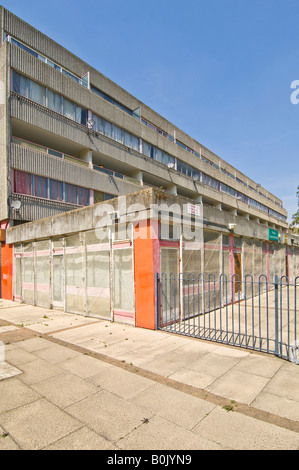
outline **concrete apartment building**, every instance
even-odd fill
[[[299,274],[299,239],[288,234],[287,213],[281,200],[239,171],[79,58],[1,6],[0,88],[1,96],[0,135],[2,172],[0,198],[1,244],[1,281],[2,297],[48,306],[59,306],[68,310],[97,315],[99,307],[97,296],[105,290],[106,307],[102,316],[109,318],[118,312],[120,318],[136,325],[136,305],[146,299],[138,289],[144,289],[146,277],[152,289],[154,276],[158,269],[171,273],[171,266],[177,270],[243,276],[264,274],[270,281],[275,274],[293,277]],[[91,215],[94,209],[108,202],[116,207],[118,198],[127,195],[131,201],[144,203],[147,208],[150,201],[185,204],[200,208],[203,231],[203,245],[196,255],[194,250],[184,257],[184,241],[172,233],[166,238],[161,235],[163,220],[144,215],[142,222],[156,234],[150,245],[150,261],[144,257],[143,247],[134,241],[134,225],[131,237],[98,242],[95,236],[95,223]],[[81,269],[87,271],[89,262],[96,278],[89,285],[77,283],[75,273]],[[129,307],[116,300],[116,285],[124,294],[130,291]],[[82,259],[67,257],[67,248],[81,253]],[[79,289],[85,289],[85,302],[80,301]],[[105,275],[98,272],[97,262],[105,271]],[[67,276],[71,271],[74,275],[72,282]],[[93,294],[86,294],[88,287]]]

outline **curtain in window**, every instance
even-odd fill
[[[55,180],[49,180],[50,192],[50,199],[58,201],[63,201],[63,183]]]
[[[63,115],[68,118],[74,120],[75,120],[76,113],[75,112],[75,104],[66,99],[63,98]]]
[[[220,182],[209,176],[203,173],[202,174],[202,180],[203,184],[205,184],[215,189],[219,190],[220,186]],[[227,192],[226,189],[228,188],[225,184],[225,192]]]
[[[150,149],[151,145],[144,141],[142,141],[142,142],[142,153],[145,155],[150,157]]]
[[[75,118],[76,122],[77,122],[81,124],[86,125],[87,117],[87,111],[79,106],[77,105],[75,105]]]
[[[131,148],[132,146],[132,138],[131,134],[127,133],[129,132],[124,132],[124,143],[126,146]]]
[[[104,126],[104,135],[109,137],[112,138],[113,138],[112,128],[112,124],[110,122],[106,121],[103,122]]]
[[[46,198],[48,197],[47,190],[47,178],[41,177],[42,176],[33,175],[33,195],[39,197]]]
[[[162,163],[163,155],[162,149],[161,151],[159,148],[156,149],[155,160],[157,160],[157,161]]]
[[[80,187],[79,189],[78,187],[78,194],[79,198],[78,203],[80,205],[85,206],[89,205],[89,189]]]
[[[25,97],[28,97],[28,84],[29,80],[25,77],[13,71],[12,82],[12,90],[17,93],[20,94]]]
[[[65,183],[65,201],[70,203],[77,204],[77,189],[79,189],[75,186],[70,184]]]
[[[123,133],[122,129],[117,126],[114,125],[113,128],[113,132],[114,140],[116,140],[118,142],[122,143],[123,141]]]
[[[27,173],[21,171],[15,170],[15,175],[14,173],[15,179],[15,192],[21,194],[25,194],[30,195],[32,194],[31,175]]]
[[[29,89],[28,98],[44,106],[46,105],[46,88],[43,86],[31,80],[29,80]]]
[[[137,137],[132,135],[132,148],[137,151],[139,151],[139,139]]]
[[[60,113],[61,113],[61,96],[54,92],[50,90],[48,90],[48,107],[54,111]]]
[[[104,133],[104,129],[103,120],[99,117],[94,114],[93,113],[92,118],[94,121],[94,126],[93,128],[94,130],[103,134]]]

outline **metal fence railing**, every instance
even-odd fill
[[[299,276],[292,282],[285,276],[279,278],[275,276],[274,282],[269,282],[266,276],[262,275],[255,279],[250,274],[240,280],[236,274],[230,278],[223,274],[217,278],[213,275],[206,276],[202,275],[196,276],[189,274],[167,274],[156,275],[156,321],[157,329],[161,329],[179,334],[241,347],[272,354],[299,364]]]

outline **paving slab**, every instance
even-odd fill
[[[214,441],[198,435],[166,419],[159,416],[155,416],[145,423],[126,435],[123,439],[118,441],[117,444],[122,450],[151,450],[166,451],[209,450],[229,450],[230,448],[217,443]]]
[[[212,440],[222,446],[237,450],[252,450],[256,449],[263,450],[281,450],[286,449],[293,450],[297,450],[299,445],[299,437],[298,433],[258,420],[234,411],[227,411],[219,407],[215,407],[210,414],[193,429],[193,432],[197,433],[205,439]]]
[[[56,364],[78,356],[80,353],[69,348],[64,346],[62,346],[48,342],[46,347],[35,350],[35,356],[48,362],[52,364]]]
[[[59,362],[59,367],[62,369],[78,376],[85,379],[89,378],[91,379],[96,376],[104,370],[113,366],[105,362],[96,359],[92,357],[91,353],[84,355],[77,353],[76,356],[69,359],[65,361]]]
[[[105,451],[110,450],[118,451],[121,449],[115,445],[110,441],[107,440],[87,427],[83,426],[83,427],[70,433],[64,437],[49,445],[44,448],[44,450],[101,450]]]
[[[259,355],[254,353],[250,353],[241,361],[236,364],[235,369],[256,375],[260,375],[260,376],[268,378],[272,378],[276,373],[282,366],[282,363],[274,357],[268,357],[264,355]]]
[[[61,371],[61,373],[43,380],[31,385],[32,389],[49,400],[60,408],[63,409],[96,393],[97,393],[98,389],[95,385],[82,379],[76,375]]]
[[[41,398],[32,402],[9,411],[0,415],[1,424],[9,435],[14,437],[14,441],[23,449],[32,450],[37,450],[42,449],[47,446],[77,429],[83,426],[78,420],[74,418],[43,398]]]
[[[293,364],[293,367],[287,370],[282,367],[278,371],[273,377],[271,381],[269,381],[265,390],[266,391],[284,398],[295,400],[298,404],[299,400],[299,374],[298,365]]]
[[[187,365],[186,367],[194,371],[201,372],[216,378],[220,377],[226,373],[236,365],[241,359],[237,357],[232,357],[229,355],[221,355],[217,354],[213,351],[204,355],[197,360]]]
[[[169,378],[200,389],[206,389],[210,385],[216,380],[215,376],[208,375],[202,372],[198,372],[187,368],[182,368],[173,374],[169,375]]]
[[[37,358],[36,359],[19,365],[19,369],[23,372],[20,376],[20,380],[29,385],[39,382],[59,374],[61,373],[61,369],[58,367],[49,363],[50,362]]]
[[[251,404],[254,400],[265,387],[268,383],[269,379],[258,375],[252,374],[235,369],[229,371],[206,388],[209,391],[215,394],[247,404]]]
[[[0,414],[29,403],[35,401],[40,398],[40,394],[33,390],[19,379],[20,375],[0,381],[0,394],[1,398],[0,403]],[[0,425],[2,425],[2,421],[0,421]]]
[[[165,386],[160,384],[156,384],[134,396],[134,403],[145,408],[174,423],[186,429],[192,429],[206,414],[210,413],[214,406],[214,405],[196,397],[189,396],[179,390],[169,389]]]
[[[87,426],[106,439],[115,443],[126,436],[130,432],[140,425],[144,419],[150,418],[153,414],[147,409],[139,406],[113,394],[104,390],[102,390],[97,393],[74,404],[65,409],[68,414],[79,420]]]
[[[292,420],[299,422],[299,410],[298,401],[267,392],[267,386],[253,401],[251,404],[256,408],[267,411],[267,412],[281,416],[286,418]]]
[[[99,387],[105,390],[115,394],[125,399],[131,399],[141,392],[156,384],[155,382],[149,379],[140,376],[134,373],[130,373],[124,370],[114,366],[110,366],[98,374],[92,377],[91,381]]]
[[[0,426],[0,451],[5,450],[19,450],[20,448],[14,441],[8,433]]]

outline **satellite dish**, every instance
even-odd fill
[[[19,210],[21,207],[21,201],[17,200],[12,200],[11,204],[11,208],[17,210]]]
[[[92,129],[95,123],[96,122],[92,119],[88,119],[87,124],[88,128],[91,129]]]

